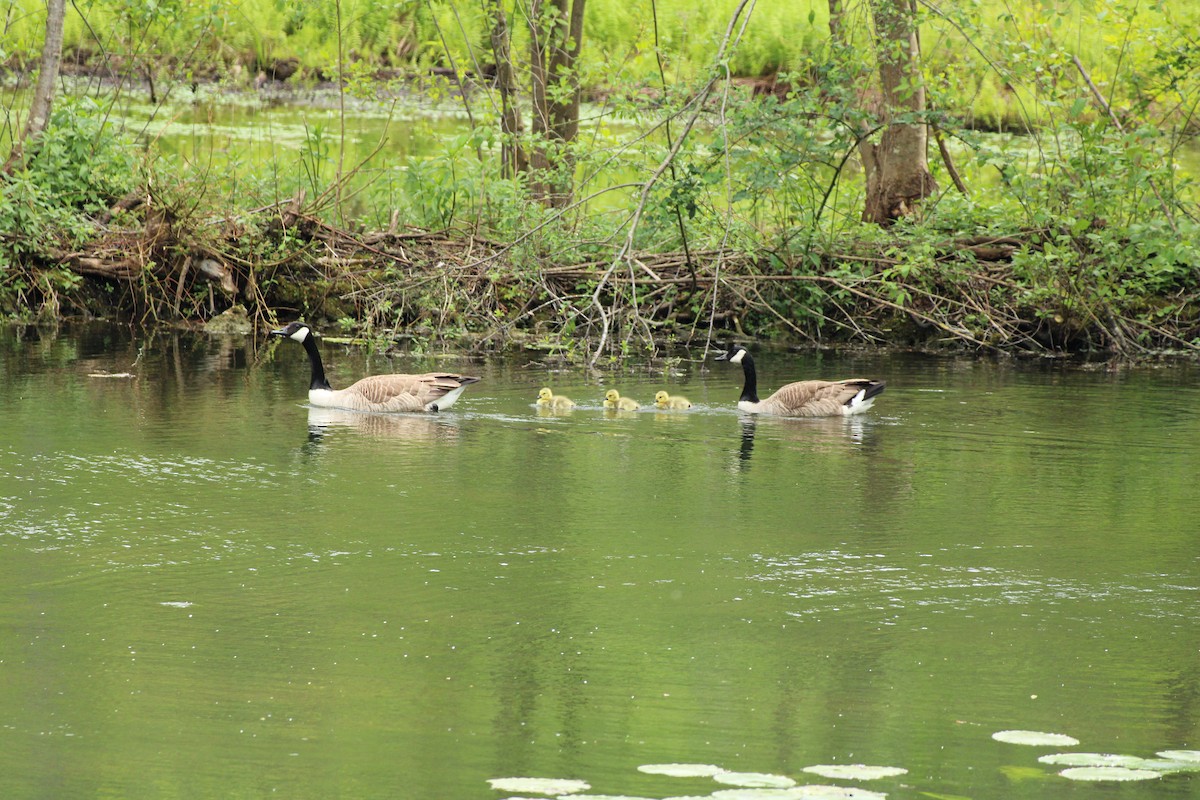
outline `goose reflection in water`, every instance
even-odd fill
[[[777,417],[761,418],[753,415],[740,415],[740,442],[736,459],[730,466],[738,471],[748,471],[760,425],[766,437],[779,441],[787,441],[805,445],[806,449],[822,452],[834,452],[856,449],[869,444],[867,433],[871,426],[860,417],[781,418]]]
[[[385,439],[399,439],[416,442],[450,440],[457,438],[459,431],[457,420],[451,417],[411,414],[361,412],[332,408],[310,406],[308,410],[309,441],[319,441],[331,433],[349,430],[366,437]]]

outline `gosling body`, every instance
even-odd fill
[[[760,400],[757,394],[757,378],[753,360],[746,348],[732,344],[727,351],[718,355],[716,360],[725,360],[742,366],[745,382],[737,407],[743,412],[768,415],[804,417],[848,416],[863,413],[871,408],[876,397],[885,390],[886,384],[882,381],[855,378],[832,381],[818,380],[801,381],[787,384],[765,399]]]
[[[660,409],[681,410],[685,410],[692,407],[692,403],[686,398],[678,395],[672,397],[667,391],[658,391],[655,396],[655,406]]]
[[[319,350],[313,340],[311,328],[303,322],[294,322],[283,328],[271,331],[270,335],[293,340],[303,345],[310,361],[311,375],[308,399],[312,406],[370,412],[438,412],[450,408],[469,385],[479,381],[478,377],[438,372],[418,374],[393,374],[369,376],[343,389],[333,389],[326,379]]]
[[[546,387],[539,390],[537,401],[537,406],[553,410],[567,410],[575,407],[575,402],[568,397],[561,395],[555,395],[550,388]]]
[[[639,404],[634,400],[630,398],[621,396],[617,390],[607,390],[603,404],[605,409],[632,411],[639,409]]]

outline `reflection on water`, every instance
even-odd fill
[[[670,379],[698,404],[689,411],[606,414],[597,404],[546,417],[529,400],[546,379],[520,355],[471,365],[484,379],[447,414],[381,415],[308,408],[295,401],[308,367],[245,338],[158,334],[97,327],[77,336],[23,331],[0,341],[0,739],[0,797],[139,796],[152,784],[157,794],[489,798],[488,779],[517,775],[586,779],[597,792],[657,797],[712,794],[712,778],[643,775],[636,765],[692,763],[810,783],[811,765],[898,765],[910,773],[879,789],[891,795],[1058,800],[1067,781],[1028,753],[991,740],[993,731],[1024,729],[1070,733],[1089,751],[1143,754],[1194,747],[1200,711],[1195,510],[1200,427],[1194,367],[1092,374],[1050,366],[882,355],[775,354],[761,380],[820,374],[880,374],[890,391],[865,417],[792,420],[738,414],[738,377],[686,361]],[[1122,796],[1183,798],[1194,794],[1194,776],[1171,775]],[[331,359],[330,375],[385,371],[350,348]],[[404,372],[445,368],[455,354],[397,354]],[[650,397],[661,375],[622,375],[631,396]],[[599,396],[583,374],[556,376],[573,396]]]
[[[828,452],[837,452],[862,448],[870,445],[867,431],[874,431],[877,422],[870,422],[862,416],[844,417],[790,418],[745,414],[738,414],[741,432],[736,465],[737,470],[745,470],[749,468],[754,449],[756,437],[763,436],[775,442],[789,442],[808,450]]]
[[[310,438],[319,440],[332,433],[349,431],[365,436],[377,438],[399,439],[416,442],[425,441],[452,440],[459,435],[458,419],[447,414],[374,413],[310,406],[308,410],[308,426]]]

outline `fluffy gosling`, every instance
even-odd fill
[[[541,407],[553,410],[567,410],[575,407],[575,402],[563,395],[554,395],[550,388],[544,387],[539,390],[537,401],[537,405]]]
[[[620,396],[617,390],[611,389],[606,392],[603,404],[604,408],[628,411],[638,410],[639,404],[631,398]]]
[[[682,396],[671,396],[665,391],[658,391],[655,396],[655,406],[660,409],[688,409],[692,407],[692,403]]]

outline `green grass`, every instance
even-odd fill
[[[1191,0],[1139,3],[1122,0],[1051,0],[1027,3],[980,0],[971,3],[941,2],[923,6],[922,36],[927,73],[933,80],[935,98],[946,110],[993,124],[1020,116],[1037,118],[1031,107],[1053,95],[1058,85],[1077,81],[1071,56],[1078,56],[1102,90],[1119,102],[1136,103],[1162,88],[1133,75],[1165,68],[1171,59],[1192,57],[1180,34],[1200,26],[1200,7]],[[336,4],[330,1],[297,3],[270,0],[218,3],[195,0],[93,0],[68,7],[66,45],[69,57],[109,57],[119,68],[160,69],[168,79],[213,71],[246,81],[259,64],[296,57],[310,76],[336,76],[338,47]],[[373,66],[456,66],[463,71],[488,62],[487,25],[478,2],[403,2],[393,5],[364,0],[342,0],[342,48],[349,58]],[[733,75],[808,74],[822,63],[829,33],[826,0],[798,0],[788,3],[758,3],[749,20],[743,42],[727,62]],[[582,76],[595,89],[620,81],[653,85],[658,79],[652,5],[614,0],[590,0],[585,30]],[[669,81],[687,81],[706,73],[737,4],[736,0],[658,0],[658,43]],[[44,6],[39,0],[9,0],[0,7],[4,21],[0,58],[35,62],[41,44]],[[861,4],[849,3],[848,23],[861,32],[868,30]],[[524,32],[514,16],[514,51],[524,54]],[[1030,68],[1034,63],[1043,68],[1035,77]]]

